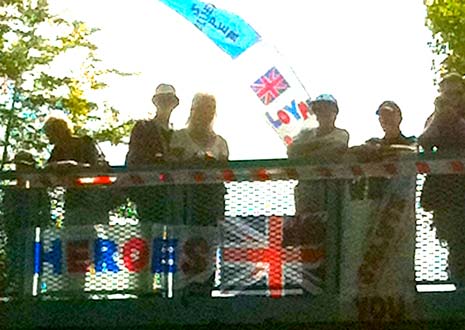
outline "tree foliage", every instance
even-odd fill
[[[87,27],[85,23],[80,21],[70,22],[51,13],[47,0],[0,0],[0,144],[3,149],[0,169],[4,168],[5,163],[20,149],[33,151],[38,156],[43,155],[47,142],[41,129],[44,119],[53,111],[63,113],[74,123],[74,129],[77,134],[89,134],[99,141],[110,141],[114,144],[121,142],[122,138],[128,135],[133,122],[121,122],[119,112],[109,104],[102,101],[92,99],[96,91],[106,88],[105,78],[126,75],[114,69],[102,68],[102,64],[96,53],[98,48],[92,41],[92,35],[99,30]]]
[[[465,1],[461,0],[425,0],[425,4],[427,9],[427,13],[426,24],[433,34],[434,41],[430,44],[435,54],[445,58],[439,65],[435,64],[435,69],[442,74],[450,72],[457,72],[465,75]]]

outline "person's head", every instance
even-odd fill
[[[152,102],[157,108],[157,116],[162,116],[169,117],[173,109],[179,105],[179,99],[176,95],[175,89],[172,85],[163,83],[157,86],[154,94],[152,98]]]
[[[444,76],[439,84],[439,91],[442,96],[455,98],[461,96],[465,93],[465,81],[460,74],[453,72],[455,73],[449,73]]]
[[[439,84],[439,90],[440,94],[435,101],[436,108],[435,109],[436,117],[440,120],[454,120],[458,117],[464,117],[465,99],[465,81],[461,75],[457,73],[450,73],[445,75]]]
[[[18,172],[26,172],[33,171],[35,168],[36,163],[34,159],[33,155],[25,151],[19,151],[15,156],[12,162],[15,164],[16,170]]]
[[[208,132],[212,130],[213,123],[216,113],[216,100],[214,96],[210,94],[202,93],[196,93],[192,101],[190,116],[188,120],[188,128],[195,130],[204,130]]]
[[[396,103],[392,101],[383,101],[379,106],[376,112],[378,116],[380,124],[384,132],[386,137],[397,137],[400,133],[400,124],[402,120],[402,115],[400,107]]]
[[[315,114],[318,122],[321,129],[330,129],[334,128],[336,118],[339,111],[337,102],[335,98],[330,94],[320,94],[315,100],[311,101],[310,106],[311,104],[311,109]]]
[[[71,124],[67,120],[60,118],[54,117],[50,117],[45,123],[43,127],[45,133],[51,144],[63,143],[70,139],[72,135],[72,131]]]

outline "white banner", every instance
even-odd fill
[[[348,191],[343,213],[342,224],[343,237],[342,244],[341,285],[341,301],[343,308],[349,306],[352,310],[351,315],[356,315],[363,320],[379,320],[394,321],[406,316],[405,313],[410,313],[416,291],[414,271],[415,239],[416,228],[415,211],[415,176],[410,177],[397,177],[389,179],[381,178],[372,178],[360,181],[357,192],[354,184],[350,195]]]

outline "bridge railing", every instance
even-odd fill
[[[422,194],[425,178],[445,178],[448,188],[436,192],[442,204],[445,200],[458,206],[449,208],[454,219],[464,217],[460,196],[465,161],[458,156],[443,158],[408,156],[401,159],[372,163],[343,162],[328,164],[306,161],[274,160],[230,162],[225,166],[194,164],[187,166],[166,166],[129,171],[124,168],[114,168],[109,174],[67,169],[60,172],[2,173],[1,206],[2,225],[0,246],[2,265],[2,295],[7,302],[36,300],[40,302],[124,298],[175,304],[181,301],[201,299],[208,306],[225,310],[233,308],[237,313],[230,321],[241,322],[247,314],[247,302],[268,299],[272,302],[258,318],[286,320],[291,314],[304,321],[323,321],[367,319],[393,320],[426,318],[431,305],[417,303],[434,295],[443,297],[461,295],[448,263],[450,247],[438,238],[434,221],[435,210],[422,208]],[[291,313],[286,304],[299,305]],[[205,313],[204,319],[214,320],[215,316]]]

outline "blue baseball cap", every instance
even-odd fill
[[[321,95],[317,96],[314,100],[309,103],[310,106],[312,106],[317,103],[324,102],[333,104],[335,107],[337,113],[339,109],[338,108],[337,100],[335,98],[332,94],[319,94]]]

